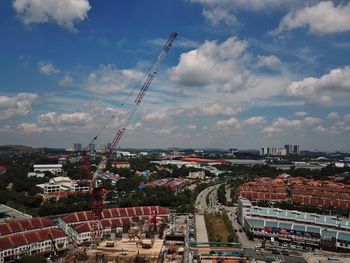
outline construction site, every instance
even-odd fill
[[[185,247],[185,243],[187,232],[186,230],[187,216],[176,216],[159,218],[154,213],[149,220],[135,220],[131,225],[122,227],[114,228],[108,237],[104,237],[102,241],[98,243],[96,247],[92,244],[81,245],[70,250],[63,262],[99,262],[104,263],[111,262],[183,262]]]

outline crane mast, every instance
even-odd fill
[[[177,36],[177,32],[172,32],[154,63],[152,65],[147,73],[147,76],[140,90],[135,99],[131,110],[128,116],[122,123],[111,143],[110,147],[106,152],[103,158],[97,167],[93,175],[92,186],[92,201],[91,206],[93,213],[94,219],[93,223],[92,244],[95,247],[99,241],[101,237],[101,222],[103,207],[103,197],[104,191],[101,187],[98,178],[101,176],[109,158],[114,151],[121,139],[131,121],[151,84],[157,73],[159,67],[161,63],[170,49]]]

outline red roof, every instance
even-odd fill
[[[223,163],[226,161],[222,160],[207,159],[203,158],[191,157],[186,157],[188,158],[184,158],[180,159],[183,161],[194,162],[198,162],[213,163],[215,162],[219,163]]]
[[[8,223],[0,224],[0,235],[3,236],[32,230],[41,228],[40,229],[44,228],[53,227],[54,225],[53,221],[49,219],[45,218],[31,218],[33,219],[28,219],[13,221]]]
[[[119,227],[126,225],[130,225],[133,221],[133,217],[121,217],[117,218],[103,219],[101,222],[103,229],[111,228],[112,226]],[[91,232],[93,228],[92,226],[93,222],[84,222],[76,224],[75,224],[71,226],[76,232],[80,234],[80,233]],[[142,216],[137,216],[138,219],[143,220],[149,220],[151,216],[152,215],[144,215]]]
[[[4,165],[0,165],[0,172],[5,172],[6,171],[6,167]]]
[[[0,238],[0,250],[12,249],[18,247],[22,246],[29,245],[36,242],[42,242],[50,239],[49,235],[51,235],[53,239],[61,238],[66,236],[64,232],[61,230],[56,228],[53,228],[49,229],[43,229],[24,233]]]
[[[106,219],[108,218],[123,217],[127,217],[147,215],[151,215],[153,211],[156,211],[158,215],[164,214],[168,214],[170,209],[158,206],[146,206],[144,207],[136,207],[122,208],[118,208],[104,209],[102,213],[102,218]],[[75,223],[85,221],[91,221],[93,220],[93,216],[92,211],[84,211],[82,212],[78,212],[60,216],[62,220],[69,224],[70,223]]]

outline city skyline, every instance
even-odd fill
[[[114,114],[154,60],[171,31],[175,31],[180,35],[161,66],[157,76],[119,147],[158,148],[175,147],[190,148],[259,148],[265,145],[300,145],[302,149],[337,150],[350,150],[349,136],[350,132],[350,69],[348,59],[350,55],[350,4],[339,1],[286,1],[230,0],[136,1],[121,2],[109,1],[69,0],[53,1],[43,6],[32,0],[16,0],[0,2],[1,29],[4,36],[0,44],[0,70],[0,144],[21,144],[29,146],[67,148],[77,141],[85,147]],[[118,123],[126,116],[126,106],[115,120],[99,138],[96,145],[113,140]]]

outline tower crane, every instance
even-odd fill
[[[131,110],[128,115],[126,119],[122,122],[110,146],[103,157],[92,176],[92,200],[91,207],[93,214],[92,245],[95,246],[97,245],[101,238],[101,231],[102,227],[101,223],[103,207],[103,199],[104,191],[101,186],[101,182],[99,179],[101,176],[109,158],[111,156],[122,137],[135,114],[138,108],[157,73],[159,67],[161,63],[170,49],[177,36],[177,32],[172,32],[170,36],[166,42],[160,53],[146,74],[146,78],[143,84],[132,105]]]

